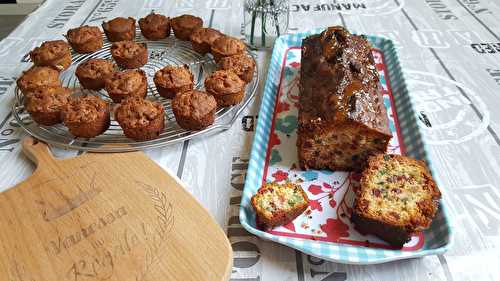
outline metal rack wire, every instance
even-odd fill
[[[159,102],[164,106],[166,115],[165,127],[158,138],[153,140],[137,142],[125,137],[121,128],[112,116],[111,126],[106,132],[94,138],[78,138],[70,134],[66,127],[61,124],[53,126],[42,126],[34,122],[24,107],[24,98],[19,89],[15,89],[15,101],[12,108],[13,116],[23,129],[33,136],[43,141],[58,147],[88,151],[103,152],[118,152],[140,150],[165,146],[201,136],[209,135],[229,129],[243,110],[255,95],[259,77],[258,69],[256,68],[253,79],[247,86],[243,101],[235,106],[217,109],[215,123],[202,131],[190,131],[180,128],[177,124],[171,108],[170,100],[160,97],[153,82],[155,72],[167,65],[188,65],[194,76],[195,88],[202,89],[204,78],[216,69],[216,63],[210,55],[201,55],[192,50],[190,43],[178,40],[171,36],[161,41],[151,41],[144,39],[138,30],[135,42],[143,42],[147,44],[149,56],[148,63],[140,69],[145,70],[148,80],[148,89],[147,98]],[[104,39],[104,46],[96,52],[89,54],[72,54],[72,65],[60,75],[63,86],[74,89],[74,95],[89,94],[98,95],[105,100],[112,102],[104,90],[94,91],[82,89],[75,75],[75,71],[78,64],[92,58],[99,58],[112,59],[110,52],[111,43]],[[255,56],[248,51],[249,55]]]

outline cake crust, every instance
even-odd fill
[[[303,40],[299,88],[300,94],[299,100],[298,135],[297,141],[299,164],[304,169],[312,168],[351,171],[360,171],[365,167],[367,158],[372,155],[386,152],[388,143],[392,136],[389,129],[387,113],[384,104],[378,75],[371,52],[371,47],[367,40],[360,36],[352,35],[341,27],[330,27],[320,34],[309,36]]]
[[[215,113],[217,108],[217,104],[214,97],[204,92],[196,90],[192,90],[178,95],[172,100],[171,104],[174,115],[179,126],[187,130],[200,130],[205,128],[214,123],[215,119]]]
[[[127,41],[134,40],[136,32],[135,25],[135,19],[131,17],[125,18],[121,17],[117,17],[109,21],[102,23],[102,27],[104,31],[106,36],[110,42]]]
[[[67,103],[62,108],[62,118],[63,122],[68,128],[71,134],[77,137],[92,138],[101,134],[109,128],[110,124],[110,117],[109,104],[97,96],[88,95],[90,96],[70,97]]]
[[[171,26],[175,37],[181,40],[185,41],[189,41],[191,35],[196,29],[201,28],[203,24],[203,20],[201,18],[191,15],[186,14],[172,18],[171,22]]]
[[[102,34],[100,30],[97,26],[90,26],[86,25],[81,27],[70,29],[68,31],[66,37],[69,43],[74,50],[78,53],[92,53],[103,47],[103,41]]]
[[[143,36],[150,40],[158,40],[166,38],[170,35],[170,19],[163,15],[152,12],[152,13],[143,18],[139,19],[139,25]]]
[[[115,103],[119,103],[124,99],[130,97],[138,97],[145,98],[147,94],[147,80],[146,75],[144,71],[140,69],[133,69],[119,72],[114,72],[111,76],[106,79],[105,84],[105,88],[107,92],[110,97]]]
[[[243,54],[246,46],[242,41],[236,38],[228,36],[221,36],[213,42],[211,48],[211,52],[214,57],[215,61],[218,62],[224,57],[232,56],[236,55]]]
[[[143,66],[147,63],[148,59],[147,45],[144,43],[138,43],[131,41],[121,41],[113,43],[110,49],[112,56],[118,65],[119,66],[126,69],[131,69],[138,68]]]
[[[125,135],[126,136],[137,141],[144,141],[158,138],[164,127],[164,109],[162,105],[158,103],[137,97],[134,97],[123,100],[116,110],[115,115],[116,119],[122,128]]]
[[[97,90],[104,88],[105,80],[111,76],[115,72],[116,66],[112,61],[104,59],[90,59],[80,64],[79,64],[75,72],[81,86],[86,89]]]
[[[68,101],[68,99],[72,91],[68,88],[62,87],[40,87],[26,94],[25,105],[27,110],[30,114],[35,122],[42,125],[51,126],[62,122],[61,115],[61,109]]]
[[[190,35],[190,39],[193,49],[197,52],[201,54],[205,54],[210,52],[211,47],[214,41],[224,35],[220,31],[210,28],[199,28],[194,30],[192,34]]]
[[[239,78],[235,73],[230,70],[217,70],[207,77],[204,84],[207,92],[213,96],[217,102],[218,106],[224,107],[233,105],[237,104],[241,102],[244,96],[246,83]]]
[[[410,240],[412,234],[428,228],[438,209],[438,204],[441,194],[424,162],[403,156],[397,155],[380,154],[369,158],[367,168],[363,171],[359,189],[357,191],[351,220],[362,233],[374,234],[396,247],[401,247]]]
[[[178,94],[192,90],[194,85],[194,77],[188,66],[184,65],[185,66],[167,66],[156,72],[154,78],[154,82],[160,96],[165,98],[172,99]]]
[[[254,74],[255,66],[255,61],[249,56],[245,54],[239,54],[241,55],[236,55],[222,58],[219,63],[219,68],[225,70],[230,70],[237,74],[241,79],[247,83],[251,82],[253,78]]]
[[[62,86],[59,77],[59,72],[51,67],[34,66],[29,69],[23,72],[23,74],[17,79],[16,83],[19,88],[23,94],[33,90],[39,87],[55,87]]]
[[[33,49],[29,54],[30,58],[36,66],[46,66],[51,67],[59,71],[67,69],[71,64],[71,56],[70,47],[68,43],[62,40],[55,40],[53,41],[47,41],[43,42],[40,46]]]
[[[306,210],[309,204],[309,200],[306,194],[303,190],[300,185],[289,182],[281,184],[275,182],[271,182],[263,185],[251,199],[251,203],[256,213],[259,222],[265,226],[271,228],[281,225],[284,225],[292,221]]]

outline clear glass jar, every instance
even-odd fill
[[[274,40],[279,36],[286,33],[289,25],[289,0],[245,0],[244,7],[244,22],[243,31],[247,44],[256,49],[270,48],[274,45]]]

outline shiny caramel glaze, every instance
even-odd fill
[[[322,120],[328,122],[356,121],[385,134],[390,134],[386,113],[382,98],[378,74],[375,67],[370,44],[363,37],[351,34],[342,27],[331,27],[320,34],[307,37],[303,40],[300,91],[300,109],[299,120],[301,124],[316,123]]]

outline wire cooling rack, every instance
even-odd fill
[[[146,72],[148,80],[148,86],[147,99],[154,100],[161,103],[165,109],[166,121],[165,128],[157,139],[138,142],[125,137],[121,128],[113,117],[113,107],[110,128],[102,134],[93,138],[82,138],[71,135],[66,127],[61,124],[53,126],[42,126],[34,122],[24,107],[24,96],[17,87],[15,91],[15,101],[13,105],[13,116],[23,129],[36,138],[58,147],[88,151],[103,152],[118,152],[140,150],[165,146],[201,136],[213,134],[229,129],[254,96],[258,83],[259,77],[258,68],[256,67],[253,80],[247,85],[244,99],[240,104],[230,107],[218,108],[214,124],[200,131],[184,130],[177,125],[171,107],[169,99],[165,99],[159,95],[153,82],[155,72],[168,65],[188,65],[194,76],[195,89],[203,89],[203,82],[208,75],[215,70],[217,66],[211,55],[200,55],[192,49],[190,42],[180,41],[172,35],[163,40],[151,41],[143,37],[138,29],[135,42],[147,43],[149,59],[147,64],[140,68]],[[110,53],[111,44],[105,37],[103,48],[91,54],[82,54],[72,53],[72,64],[68,69],[62,72],[60,76],[63,86],[74,89],[74,95],[97,95],[107,101],[112,102],[104,90],[94,91],[81,88],[78,80],[75,75],[77,65],[91,58],[101,58],[113,60]],[[247,51],[250,56],[255,59],[253,53]]]

